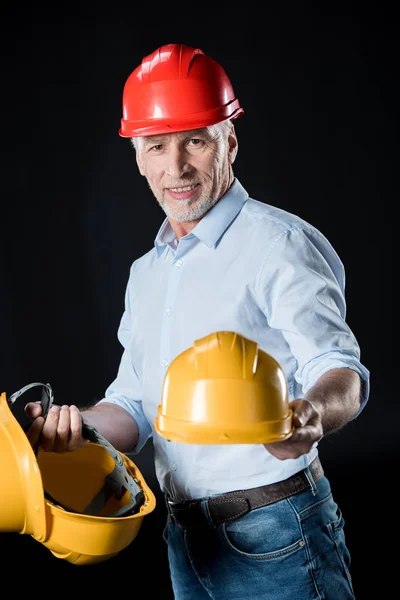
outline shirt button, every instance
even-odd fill
[[[183,261],[180,259],[178,259],[175,263],[175,264],[177,267],[181,267],[183,265]]]
[[[167,367],[168,363],[169,362],[165,359],[164,358],[161,362],[162,367],[165,367],[163,368]]]
[[[177,469],[177,466],[174,462],[171,466],[171,470],[174,471],[178,470]]]
[[[171,308],[167,308],[165,312],[165,313],[167,316],[171,316],[172,312],[172,309]]]

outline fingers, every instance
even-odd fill
[[[81,446],[85,442],[82,437],[82,420],[81,415],[79,409],[74,405],[70,405],[70,445],[71,449],[75,449]]]
[[[33,420],[42,415],[42,407],[40,401],[36,401],[38,402],[32,402],[28,403],[25,407],[25,412],[27,416]]]
[[[26,434],[29,441],[32,447],[35,448],[39,441],[44,423],[45,423],[45,419],[39,415],[33,422]]]
[[[58,421],[57,425],[56,432],[52,446],[52,450],[55,452],[59,452],[61,453],[66,451],[68,446],[70,431],[70,411],[68,405],[63,405],[58,412]]]
[[[32,424],[26,433],[28,439],[32,447],[35,448],[39,442],[41,435],[42,430],[45,422],[45,419],[41,416],[43,411],[42,410],[41,401],[28,403],[24,408],[25,414],[32,420]]]
[[[292,420],[295,430],[294,428],[292,443],[296,443],[308,452],[314,444],[315,441],[319,440],[322,436],[323,432],[320,413],[318,411],[310,402],[301,400],[294,407]]]
[[[302,399],[297,399],[292,404],[292,411],[293,409],[292,420],[293,424],[296,428],[304,426],[310,422],[310,420],[318,416],[318,414],[315,408],[311,403],[306,400]]]
[[[57,405],[53,405],[48,414],[42,429],[41,440],[41,445],[43,450],[61,453],[75,450],[86,443],[82,436],[82,423],[80,411],[74,404],[70,406],[66,405],[61,406]]]
[[[317,409],[308,401],[303,399],[298,399],[292,402],[292,423],[294,428],[291,436],[287,439],[283,441],[271,444],[264,444],[265,448],[274,456],[280,460],[284,460],[298,457],[309,452],[315,446],[315,442],[320,440],[323,435],[323,430],[321,420],[321,416]]]
[[[56,440],[58,426],[61,407],[57,405],[53,405],[49,411],[45,422],[42,430],[41,443],[42,448],[46,451],[52,451]]]
[[[73,451],[88,442],[82,436],[82,423],[80,411],[74,404],[70,406],[66,405],[61,406],[53,404],[47,415],[46,420],[42,416],[42,407],[40,401],[28,403],[25,407],[25,412],[28,417],[32,419],[32,424],[27,432],[27,436],[32,447],[35,448],[38,442],[44,451],[51,451],[59,453],[69,451]]]

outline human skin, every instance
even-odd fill
[[[146,179],[153,194],[166,214],[178,240],[192,230],[200,220],[225,193],[233,183],[234,177],[232,167],[239,147],[233,125],[223,123],[201,129],[139,138],[134,141],[137,164],[140,172]]]

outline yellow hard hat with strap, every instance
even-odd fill
[[[23,423],[24,394],[35,386],[41,389],[41,403],[44,417],[55,400],[50,384],[31,383],[8,398],[4,392],[0,397],[0,471],[2,480],[2,492],[0,496],[0,531],[28,534],[44,545],[57,557],[75,564],[90,564],[103,561],[117,554],[131,543],[138,533],[144,517],[155,509],[155,497],[139,470],[129,457],[115,449],[95,428],[83,422],[82,435],[88,439],[89,443],[75,451],[62,453],[46,452],[39,447],[34,451],[24,431],[29,426],[28,422]]]

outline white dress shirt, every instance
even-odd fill
[[[123,406],[138,423],[139,441],[132,453],[138,453],[149,438],[153,437],[156,472],[161,489],[177,499],[199,498],[238,489],[255,487],[281,480],[306,467],[318,453],[317,448],[299,458],[282,461],[275,458],[260,444],[193,445],[168,441],[155,432],[154,423],[161,399],[163,379],[167,367],[176,356],[191,346],[195,340],[217,331],[233,331],[257,342],[260,348],[275,358],[282,368],[288,382],[289,400],[301,397],[329,369],[347,367],[357,371],[365,382],[362,410],[369,397],[369,371],[360,361],[360,350],[354,335],[345,321],[346,306],[344,297],[345,279],[343,264],[330,243],[317,229],[297,216],[251,198],[236,178],[233,185],[188,235],[178,241],[167,219],[163,222],[151,250],[132,264],[126,289],[125,306],[118,333],[123,352],[117,376],[107,389],[103,400]]]

